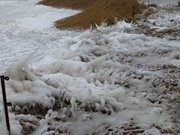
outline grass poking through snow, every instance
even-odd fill
[[[62,29],[71,28],[86,29],[95,24],[99,25],[103,22],[108,23],[106,24],[111,25],[115,23],[115,20],[125,19],[129,21],[136,20],[136,14],[141,13],[141,12],[144,7],[144,6],[138,3],[137,0],[66,0],[68,1],[62,0],[45,0],[39,3],[43,4],[48,5],[56,7],[62,7],[74,9],[82,9],[84,10],[80,13],[73,16],[68,17],[62,20],[59,20],[55,22],[55,26]]]

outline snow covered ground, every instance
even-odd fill
[[[1,56],[0,67],[1,72],[6,67],[10,66],[10,64],[15,63],[21,59],[26,55],[35,51],[37,51],[38,56],[37,60],[42,58],[46,56],[52,55],[56,56],[62,52],[66,50],[64,41],[61,39],[67,38],[73,35],[73,31],[71,35],[67,32],[57,30],[53,26],[53,22],[61,18],[77,13],[77,11],[68,10],[62,9],[56,9],[39,5],[34,5],[39,1],[35,0],[3,0],[5,1],[0,0],[1,11],[0,18],[0,49],[1,51],[0,58]]]
[[[155,4],[162,7],[174,6],[178,5],[179,0],[139,0],[139,1],[144,3],[145,4]]]
[[[77,13],[78,11],[67,10],[63,9],[56,9],[40,5],[35,5],[38,0],[8,0],[4,1],[0,0],[0,59],[0,71],[11,78],[7,83],[7,89],[8,101],[13,104],[9,108],[10,114],[11,130],[14,135],[29,134],[37,135],[70,134],[78,135],[93,134],[126,134],[130,133],[147,135],[151,134],[155,135],[159,135],[167,133],[172,134],[180,134],[179,92],[180,86],[180,49],[179,40],[170,40],[154,37],[147,36],[136,32],[136,25],[127,23],[122,21],[111,27],[101,26],[96,30],[87,30],[82,32],[54,29],[53,22],[57,19]],[[0,116],[0,128],[4,130],[4,121],[2,116]],[[0,94],[0,110],[3,115],[2,98]],[[179,16],[173,19],[179,20]]]

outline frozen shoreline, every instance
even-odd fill
[[[154,37],[148,37],[143,34],[137,34],[135,30],[135,25],[121,22],[114,26],[108,27],[100,26],[99,31],[93,30],[88,30],[84,32],[64,31],[58,30],[53,27],[53,21],[60,18],[77,13],[77,11],[59,9],[55,9],[39,5],[34,5],[36,1],[21,1],[21,4],[17,1],[0,1],[0,12],[8,13],[7,17],[1,14],[0,27],[0,44],[1,56],[0,71],[6,70],[6,74],[11,78],[7,85],[8,100],[14,105],[10,109],[10,117],[13,131],[15,135],[20,135],[21,130],[27,128],[31,128],[35,131],[33,135],[49,135],[54,133],[59,134],[60,132],[78,135],[89,133],[103,134],[112,132],[117,133],[127,132],[123,126],[128,124],[129,128],[139,129],[139,134],[145,134],[152,133],[155,135],[161,134],[169,129],[174,129],[178,133],[179,117],[176,122],[172,122],[179,114],[179,110],[174,115],[168,110],[170,105],[173,112],[178,105],[178,94],[173,90],[180,87],[180,83],[178,79],[180,76],[180,47],[178,41],[171,41]],[[38,51],[27,58],[21,61],[25,57],[36,50]],[[0,127],[2,127],[2,118],[0,115]],[[2,104],[0,104],[0,109],[2,113]],[[162,129],[157,129],[156,125]],[[171,104],[174,100],[174,106]]]
[[[55,56],[63,51],[67,49],[62,40],[63,37],[67,38],[69,36],[73,36],[73,32],[69,35],[69,32],[57,30],[53,25],[53,22],[60,18],[64,18],[64,17],[72,15],[79,11],[75,11],[66,9],[56,9],[40,5],[35,5],[36,2],[31,0],[25,1],[20,1],[20,4],[18,0],[10,1],[0,1],[1,10],[2,14],[0,16],[0,37],[1,35],[0,44],[0,48],[1,52],[0,57],[1,57],[0,66],[0,71],[4,70],[12,64],[17,62],[24,57],[29,54],[37,50],[39,51],[37,52],[39,59],[35,59],[37,60],[41,59],[48,55]],[[51,42],[51,44],[48,43]]]

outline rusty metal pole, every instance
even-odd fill
[[[1,76],[0,75],[1,81],[2,92],[4,107],[5,116],[6,124],[9,135],[11,135],[10,125],[9,118],[8,110],[7,103],[6,91],[5,86],[5,80],[9,80],[9,77]]]

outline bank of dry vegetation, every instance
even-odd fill
[[[85,9],[98,0],[43,0],[38,3],[40,4],[46,5],[48,6],[52,6],[58,8],[63,8],[78,9]]]
[[[55,7],[62,7],[74,9],[79,9],[83,10],[82,12],[73,16],[68,17],[62,20],[59,20],[55,22],[55,26],[58,28],[64,28],[62,29],[69,28],[89,28],[91,24],[92,25],[96,25],[95,24],[99,25],[103,22],[105,22],[109,25],[110,25],[114,24],[116,20],[125,19],[129,21],[136,20],[137,18],[137,14],[141,13],[142,9],[143,11],[144,6],[138,3],[137,0],[44,0],[39,3],[42,4]]]

